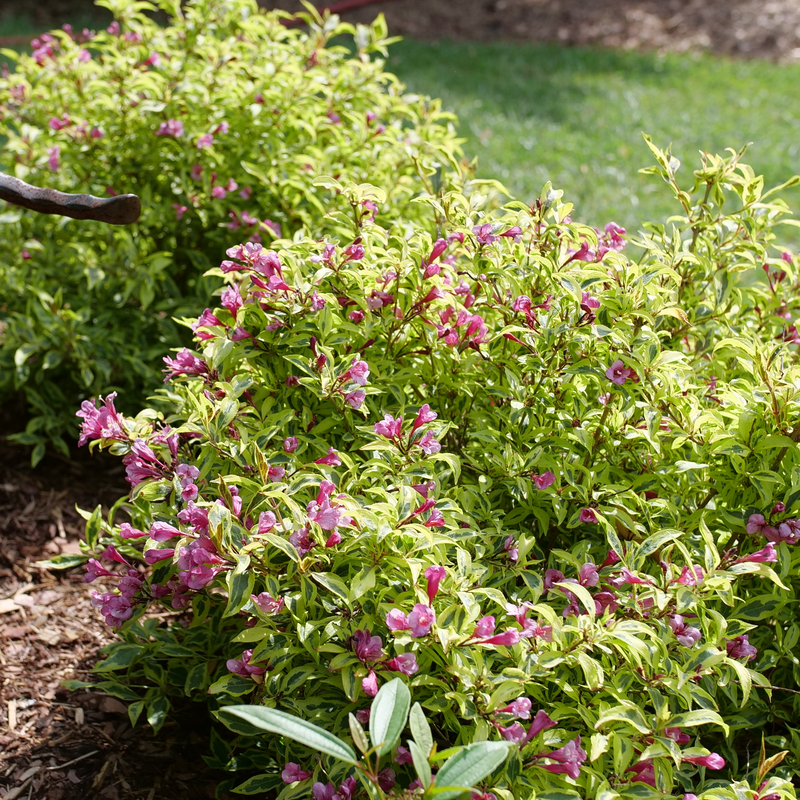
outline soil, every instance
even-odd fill
[[[383,0],[365,5],[341,13],[344,20],[369,23],[379,11],[385,13],[391,33],[424,39],[503,40],[517,42],[557,42],[567,45],[593,45],[666,51],[704,50],[736,57],[758,57],[787,61],[800,61],[800,0]],[[4,0],[0,17],[25,15],[41,29],[96,13],[90,0]],[[303,8],[298,0],[258,0],[263,6],[295,12]],[[330,5],[357,6],[360,0],[314,0],[318,7]]]
[[[82,582],[82,571],[50,572],[35,563],[61,553],[77,553],[83,523],[74,506],[93,509],[98,503],[108,507],[128,490],[119,460],[79,453],[71,460],[51,455],[33,471],[28,465],[29,451],[0,441],[0,795],[5,800],[83,800],[105,798],[109,800],[184,800],[213,797],[216,784],[225,777],[208,769],[200,758],[207,746],[207,720],[186,713],[166,725],[156,738],[142,722],[132,730],[122,702],[96,693],[66,691],[60,684],[66,680],[91,680],[91,668],[97,660],[99,648],[113,640],[113,635],[91,603],[91,586]],[[0,429],[10,430],[9,421],[0,420]]]

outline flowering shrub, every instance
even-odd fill
[[[796,674],[800,411],[793,316],[798,302],[797,258],[774,245],[786,208],[739,159],[708,156],[687,186],[677,184],[677,159],[653,147],[659,174],[685,210],[667,226],[649,223],[637,238],[610,222],[601,232],[573,222],[560,193],[547,186],[537,200],[488,213],[478,192],[427,198],[428,213],[441,222],[437,238],[422,227],[402,232],[376,221],[335,216],[331,238],[234,245],[214,273],[227,284],[218,303],[194,323],[195,347],[165,358],[170,413],[119,414],[113,396],[81,406],[82,440],[122,456],[131,486],[128,523],[87,514],[87,581],[97,581],[96,604],[121,635],[97,667],[102,689],[129,701],[132,721],[143,713],[156,730],[181,696],[205,703],[234,733],[214,732],[209,763],[239,774],[226,784],[241,793],[348,800],[358,791],[348,762],[319,756],[319,733],[297,746],[290,733],[263,737],[233,717],[268,720],[267,708],[294,715],[363,750],[358,727],[371,724],[370,700],[396,678],[408,685],[430,725],[430,746],[406,747],[405,739],[365,762],[371,797],[433,796],[435,773],[454,746],[507,741],[511,751],[489,771],[457,783],[486,798],[637,798],[676,795],[753,800],[794,797],[789,780],[800,768]],[[328,178],[324,184],[354,205],[365,188]],[[178,612],[172,621],[147,615],[159,607]]]
[[[16,66],[0,76],[0,135],[8,138],[0,154],[0,169],[37,185],[102,196],[131,192],[141,195],[144,214],[136,227],[118,228],[11,209],[0,220],[0,399],[22,390],[33,417],[23,442],[38,446],[38,459],[48,438],[68,452],[62,436],[75,430],[71,407],[93,394],[120,389],[133,410],[159,382],[160,355],[169,347],[188,342],[172,318],[195,317],[219,282],[204,275],[219,259],[232,238],[265,244],[301,233],[314,238],[332,230],[327,214],[410,221],[419,216],[410,200],[457,170],[459,150],[450,115],[441,112],[438,101],[404,95],[404,88],[382,68],[387,36],[382,17],[367,29],[309,15],[310,32],[284,28],[279,15],[258,13],[255,0],[196,0],[182,5],[164,0],[157,5],[172,17],[169,26],[160,27],[144,14],[152,4],[110,0],[103,3],[117,18],[106,31],[56,31],[33,41],[32,55],[3,52]],[[314,179],[322,174],[379,186],[381,202],[367,190],[348,204]],[[345,34],[355,43],[355,53],[340,44]]]

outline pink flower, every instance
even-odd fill
[[[757,648],[749,643],[749,636],[746,634],[737,637],[731,641],[727,643],[726,648],[729,657],[737,659],[743,659],[747,662],[755,658],[758,652]]]
[[[167,121],[161,123],[155,135],[160,136],[164,136],[172,138],[177,138],[184,135],[184,128],[182,122],[171,118]]]
[[[277,599],[273,598],[271,594],[267,592],[263,592],[258,595],[251,595],[251,600],[264,614],[273,615],[280,613],[283,609],[285,604],[285,599],[281,597]]]
[[[598,615],[603,614],[607,608],[612,615],[618,610],[619,606],[616,595],[609,591],[597,592],[593,597],[595,604],[595,608]]]
[[[225,189],[221,186],[214,186],[211,190],[211,196],[216,199],[224,199],[227,193]]]
[[[267,510],[260,513],[258,523],[257,533],[262,535],[271,531],[275,526],[277,522],[276,515],[271,511]]]
[[[773,543],[769,542],[765,547],[749,555],[738,558],[733,564],[746,563],[773,563],[777,561],[777,553]]]
[[[401,433],[402,425],[403,421],[402,417],[394,418],[389,414],[385,414],[383,420],[375,424],[373,428],[374,432],[389,439],[395,439],[399,437]]]
[[[498,236],[493,235],[493,227],[491,223],[485,223],[485,224],[474,226],[472,231],[481,246],[486,245],[497,241]]]
[[[341,466],[341,461],[337,452],[331,447],[329,447],[328,454],[317,460],[313,463],[330,466]]]
[[[519,557],[519,551],[515,544],[514,534],[510,534],[505,540],[503,548],[507,554],[510,561],[517,562]]]
[[[137,539],[147,537],[149,533],[134,528],[128,523],[122,523],[120,526],[120,536],[124,539]]]
[[[365,316],[364,312],[360,310],[354,310],[348,313],[348,318],[353,322],[357,324],[362,322],[364,320]]]
[[[767,525],[765,517],[761,514],[752,514],[749,518],[746,528],[746,533],[753,535],[760,533]]]
[[[168,523],[157,521],[151,525],[149,533],[150,538],[157,542],[164,542],[177,536],[181,536],[183,535],[181,531]]]
[[[536,764],[540,767],[554,774],[566,774],[575,781],[579,777],[580,767],[587,759],[587,755],[580,745],[582,737],[578,737],[557,750],[545,753],[537,754],[536,758],[544,758],[556,762],[555,764]]]
[[[683,732],[679,727],[670,727],[664,729],[664,735],[680,745],[688,744],[691,740],[691,737]]]
[[[424,404],[420,408],[412,426],[412,432],[414,432],[424,425],[434,421],[438,418],[438,413],[431,411],[429,404]]]
[[[476,625],[473,635],[473,638],[482,638],[492,636],[496,626],[496,621],[494,616],[489,615],[481,618]]]
[[[385,663],[386,668],[393,671],[397,671],[409,676],[415,674],[419,669],[415,654],[411,652],[406,652],[391,659]]]
[[[579,583],[585,587],[595,587],[599,582],[599,576],[597,568],[595,564],[591,562],[587,562],[580,568],[579,575]]]
[[[408,764],[413,764],[413,759],[411,754],[409,750],[401,745],[397,747],[394,759],[394,762],[401,765]]]
[[[520,633],[515,629],[508,629],[508,630],[485,639],[481,639],[477,644],[482,644],[500,646],[512,646],[518,643],[521,639]]]
[[[418,638],[424,637],[430,633],[432,627],[436,620],[436,616],[435,611],[431,608],[422,604],[415,604],[414,608],[408,616],[408,621],[413,637]]]
[[[438,592],[441,581],[446,577],[446,572],[443,566],[431,566],[425,570],[424,576],[427,581],[427,595],[431,605]]]
[[[687,625],[681,615],[675,615],[669,617],[669,624],[673,631],[679,643],[683,646],[689,648],[693,647],[701,639],[701,633],[699,629]]]
[[[554,473],[548,471],[538,475],[532,475],[531,477],[537,489],[541,491],[546,489],[553,485],[555,481],[555,477]]]
[[[253,654],[253,650],[249,649],[244,651],[239,659],[231,659],[227,660],[226,665],[228,671],[241,677],[248,678],[255,676],[260,676],[264,674],[265,670],[264,668],[250,665],[250,660]]]
[[[545,730],[547,730],[557,726],[557,722],[551,719],[545,711],[541,710],[536,713],[526,737],[526,741],[530,741]]]
[[[58,131],[70,125],[71,121],[68,115],[64,114],[61,118],[52,117],[49,121],[48,125],[53,131]]]
[[[394,608],[386,614],[386,626],[392,631],[411,630],[411,625],[407,616],[400,609]]]
[[[53,172],[58,171],[60,162],[59,160],[61,151],[60,146],[56,145],[47,149],[49,169]]]
[[[366,393],[362,390],[355,390],[345,394],[344,398],[346,403],[355,410],[359,410],[365,401]]]
[[[106,30],[110,35],[115,36],[119,35],[120,29],[119,22],[115,20],[110,24]]]
[[[296,549],[300,557],[307,555],[316,544],[316,543],[310,536],[307,528],[302,528],[295,531],[289,536],[289,541]]]
[[[288,453],[292,453],[298,448],[299,444],[298,438],[294,436],[290,436],[283,440],[283,448],[284,452]]]
[[[288,762],[281,774],[282,781],[286,784],[291,784],[295,782],[306,780],[312,776],[312,773],[302,770],[300,766],[293,762]]]
[[[530,714],[532,706],[532,703],[530,699],[525,697],[515,699],[511,704],[501,709],[499,709],[494,713],[505,713],[510,714],[519,719],[530,719]]]
[[[683,756],[681,761],[704,767],[713,770],[722,770],[725,766],[725,760],[719,755],[715,753],[704,756]]]
[[[122,420],[114,406],[114,400],[117,396],[117,392],[111,392],[104,401],[100,396],[100,407],[95,407],[94,402],[84,400],[76,416],[83,419],[78,446],[82,446],[92,439],[112,439],[123,441],[127,439]]]
[[[427,455],[435,454],[441,452],[441,445],[439,441],[435,439],[434,435],[431,431],[427,431],[416,444],[423,450],[423,452]]]
[[[91,52],[84,48],[79,52],[78,59],[80,63],[85,63],[92,59]]]
[[[496,726],[502,737],[507,741],[518,743],[524,742],[526,738],[526,731],[517,721],[508,727]]]
[[[206,133],[198,138],[196,145],[198,149],[212,146],[214,141],[214,136],[210,133]]]
[[[682,569],[681,574],[676,581],[678,584],[690,586],[699,585],[704,581],[704,571],[702,567],[696,565],[691,568],[685,565]]]
[[[549,569],[545,571],[543,584],[544,586],[544,595],[553,588],[554,584],[564,581],[564,576],[561,571],[553,569]]]
[[[161,59],[160,55],[156,52],[151,52],[148,58],[143,62],[142,66],[152,66],[158,68],[161,64]]]
[[[180,221],[185,213],[189,208],[180,204],[173,204],[172,207],[176,213],[176,220]]]
[[[591,523],[593,524],[598,523],[598,519],[594,509],[589,508],[585,508],[581,510],[579,520],[583,523]]]
[[[105,133],[101,129],[96,126],[92,126],[90,133],[90,137],[94,139],[99,139],[105,137]]]
[[[596,298],[590,295],[587,291],[582,291],[581,308],[585,311],[590,313],[600,307],[600,301]]]
[[[633,773],[633,778],[634,782],[640,782],[655,787],[655,772],[652,759],[647,759],[634,764],[625,771]]]
[[[438,509],[434,508],[431,512],[427,520],[423,523],[425,527],[442,527],[445,525],[445,521],[441,511]]]
[[[357,384],[362,386],[366,385],[369,374],[369,367],[367,363],[356,356],[353,360],[349,369],[343,374],[342,378],[346,380],[348,379]]]
[[[165,356],[163,360],[167,367],[168,374],[164,382],[181,375],[192,376],[205,375],[209,373],[208,367],[204,361],[198,357],[192,355],[188,349],[182,348],[176,355],[174,359]]]
[[[362,689],[367,696],[374,697],[378,691],[378,684],[377,677],[374,670],[370,670],[369,675],[362,679]]]
[[[615,360],[606,371],[606,377],[617,385],[623,385],[627,380],[631,374],[632,370],[626,367],[621,360]]]
[[[357,657],[364,663],[378,661],[382,656],[382,639],[378,636],[370,636],[369,628],[364,630],[356,630],[353,635],[352,639],[354,651]]]

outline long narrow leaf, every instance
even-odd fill
[[[370,739],[379,756],[390,750],[398,740],[407,720],[411,703],[411,699],[409,689],[401,679],[396,678],[382,686],[372,703],[370,719]]]

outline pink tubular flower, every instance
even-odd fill
[[[525,697],[515,699],[512,703],[505,707],[497,710],[493,713],[505,713],[510,714],[519,719],[530,719],[531,713],[532,703],[530,699]]]
[[[239,310],[243,305],[243,299],[237,285],[229,285],[223,291],[221,297],[221,303],[235,318]]]
[[[99,398],[101,404],[99,408],[89,401],[82,401],[80,409],[76,413],[77,417],[82,418],[80,437],[78,441],[78,446],[82,446],[92,439],[113,439],[122,441],[127,438],[123,425],[122,420],[114,406],[114,400],[117,396],[117,392],[112,392],[105,399]]]
[[[367,382],[369,374],[369,367],[366,361],[360,360],[357,355],[353,360],[350,367],[341,377],[345,380],[349,380],[361,386],[365,386]]]
[[[701,639],[701,633],[699,629],[694,627],[688,626],[681,615],[676,615],[669,617],[669,624],[673,631],[679,643],[683,646],[689,648],[693,647]]]
[[[84,577],[84,582],[90,583],[99,577],[113,577],[114,573],[106,569],[102,565],[97,559],[92,558],[87,563],[86,574]]]
[[[224,187],[220,186],[214,186],[211,190],[211,196],[216,199],[223,199],[226,197],[227,193]]]
[[[167,375],[165,382],[180,375],[193,376],[207,375],[209,372],[209,368],[203,360],[195,356],[186,348],[182,348],[177,353],[174,359],[166,356],[162,359],[167,366]]]
[[[305,771],[297,764],[293,762],[288,762],[281,774],[282,781],[286,784],[290,784],[308,779],[312,776],[312,773]]]
[[[172,207],[176,213],[176,221],[181,221],[185,213],[188,209],[188,207],[180,204],[173,204]]]
[[[358,659],[365,663],[378,661],[383,655],[382,650],[383,644],[380,636],[371,636],[368,628],[364,630],[356,630],[353,635],[352,640],[354,651]]]
[[[619,606],[616,595],[608,591],[604,591],[596,593],[593,597],[597,614],[603,614],[607,608],[612,615],[618,610]]]
[[[226,661],[226,666],[229,672],[245,678],[251,678],[254,676],[260,676],[264,674],[265,670],[264,668],[250,665],[250,660],[253,654],[253,650],[249,649],[244,651],[239,659],[230,659]]]
[[[531,477],[537,489],[541,491],[546,489],[553,485],[555,481],[555,474],[549,471],[547,471],[539,475],[532,475]]]
[[[749,643],[749,636],[746,634],[737,637],[726,644],[728,656],[735,659],[743,659],[747,662],[755,658],[758,652],[757,648]]]
[[[167,121],[161,123],[155,135],[173,138],[177,138],[184,135],[184,128],[182,122],[171,118]]]
[[[294,546],[297,551],[299,556],[303,557],[309,553],[316,545],[316,543],[310,536],[307,528],[302,528],[295,531],[290,535],[289,542]]]
[[[431,431],[426,431],[416,444],[421,448],[426,455],[438,454],[441,450],[441,443],[436,439]]]
[[[579,520],[583,523],[588,523],[595,524],[599,521],[596,514],[594,509],[589,508],[585,508],[581,510]]]
[[[431,605],[438,592],[441,581],[446,577],[446,572],[443,566],[431,566],[425,570],[424,576],[427,582],[427,595]]]
[[[544,731],[557,726],[557,722],[551,719],[547,713],[543,710],[539,710],[535,715],[526,737],[526,742],[530,741],[535,737]]]
[[[159,543],[167,541],[182,534],[180,530],[167,523],[157,521],[152,524],[149,533],[150,538]]]
[[[553,569],[549,569],[545,571],[543,583],[544,587],[544,595],[553,588],[554,584],[564,581],[564,576],[561,571]]]
[[[724,768],[726,763],[724,759],[716,753],[711,753],[705,756],[683,756],[681,761],[699,766],[705,767],[712,770],[720,770]]]
[[[623,385],[627,380],[631,374],[632,370],[626,367],[621,360],[615,360],[606,371],[606,377],[616,385]]]
[[[136,539],[148,537],[148,533],[134,528],[128,523],[122,523],[120,526],[120,536],[124,539]]]
[[[473,638],[482,638],[492,636],[495,630],[496,624],[496,620],[494,616],[489,615],[481,618],[476,625],[473,635]]]
[[[394,762],[401,765],[406,764],[413,764],[413,759],[411,754],[409,750],[401,745],[397,747],[394,759]]]
[[[702,567],[696,565],[691,568],[685,565],[682,569],[681,574],[676,581],[678,584],[690,586],[699,585],[704,581],[704,571]]]
[[[536,758],[544,758],[557,763],[551,764],[536,764],[540,767],[554,774],[566,774],[575,781],[579,777],[580,767],[587,759],[587,755],[580,745],[582,737],[578,737],[557,750],[545,753],[537,754]]]
[[[276,516],[273,511],[268,510],[260,513],[258,523],[257,533],[262,535],[271,531],[275,526],[277,522]]]
[[[107,624],[118,629],[125,620],[129,619],[133,613],[132,605],[129,599],[121,594],[117,594],[112,592],[104,593],[93,592],[91,601],[93,606],[100,608]]]
[[[412,432],[414,432],[424,425],[434,421],[438,418],[438,414],[430,409],[429,404],[424,404],[420,408],[412,426]]]
[[[299,444],[298,438],[294,436],[290,436],[283,440],[283,448],[284,452],[288,453],[292,453],[298,448]]]
[[[280,613],[283,609],[285,604],[285,599],[281,597],[277,599],[273,598],[271,594],[267,592],[263,592],[257,595],[251,595],[250,599],[264,614],[273,615]]]
[[[655,787],[655,772],[652,759],[647,759],[634,764],[625,771],[633,773],[633,778],[634,782],[640,782]]]
[[[415,674],[419,669],[415,654],[411,652],[406,652],[391,659],[385,663],[386,668],[393,671],[397,671],[409,676]]]
[[[392,631],[402,631],[411,629],[411,625],[406,614],[399,609],[393,608],[386,614],[386,626]]]
[[[361,390],[355,390],[345,394],[344,397],[346,403],[354,410],[359,410],[365,401],[366,395],[365,391]]]
[[[769,542],[765,547],[749,555],[738,558],[733,564],[748,563],[773,563],[777,561],[777,553],[773,543]]]
[[[383,420],[375,424],[373,428],[374,432],[389,439],[395,439],[399,437],[401,433],[403,421],[402,417],[394,418],[389,414],[385,414]]]
[[[369,673],[365,678],[362,679],[362,689],[367,696],[374,697],[378,691],[378,684],[377,677],[373,669]]]
[[[421,604],[415,604],[414,608],[408,616],[408,622],[413,637],[418,638],[426,636],[430,633],[432,627],[436,620],[436,615],[434,610],[428,606]]]
[[[427,520],[423,523],[425,527],[442,527],[446,524],[442,512],[438,509],[434,508],[431,512]]]
[[[328,454],[319,459],[315,460],[315,464],[331,466],[341,466],[341,461],[337,452],[331,447],[329,447]]]
[[[503,547],[504,551],[507,553],[508,557],[511,562],[517,562],[519,557],[519,551],[515,544],[515,540],[513,534],[510,534],[505,541]]]
[[[498,240],[499,236],[493,235],[493,227],[491,223],[485,223],[485,224],[474,226],[472,231],[481,246],[490,244]]]
[[[51,171],[54,172],[58,171],[60,163],[60,157],[61,151],[60,146],[56,145],[47,149],[48,159],[48,166]]]
[[[512,646],[520,642],[522,637],[517,629],[509,629],[501,633],[478,641],[477,643],[481,644],[499,646]]]
[[[520,723],[516,722],[507,728],[496,724],[497,729],[506,741],[517,743],[521,743],[525,741],[526,736],[526,732]]]
[[[214,136],[210,133],[206,133],[198,138],[196,145],[198,149],[212,146],[214,141]]]

